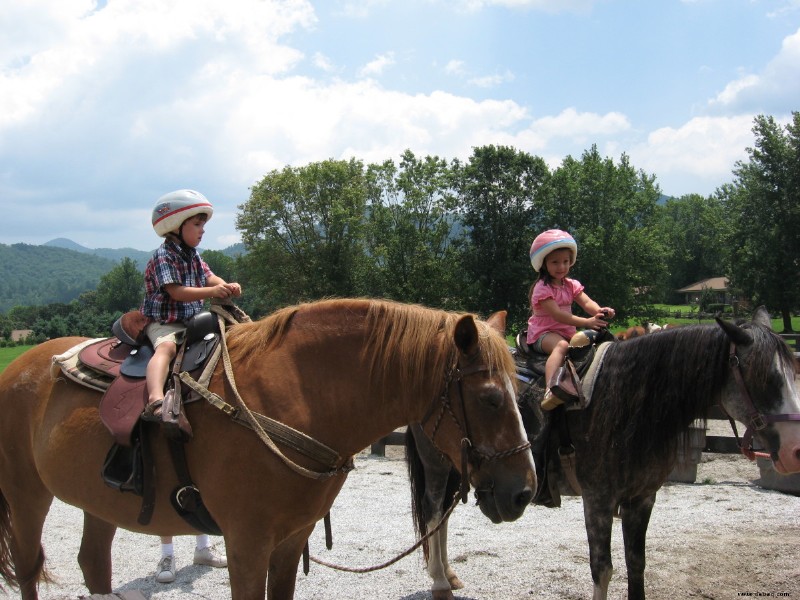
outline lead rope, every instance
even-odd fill
[[[286,456],[282,452],[261,425],[256,417],[245,403],[238,391],[236,385],[224,332],[224,323],[221,323],[221,340],[223,364],[226,378],[237,401],[247,418],[251,427],[266,446],[274,453],[291,469],[299,474],[312,479],[320,480],[329,478],[340,473],[346,473],[351,470],[348,462],[333,471],[319,472],[308,469],[296,463]]]
[[[460,498],[460,493],[455,495],[453,501],[436,526],[422,537],[416,543],[406,550],[395,557],[383,563],[367,567],[356,568],[330,563],[315,557],[310,557],[311,561],[316,563],[336,570],[355,573],[364,573],[376,571],[390,566],[414,552],[432,536],[439,531],[442,526],[446,523],[449,517],[459,502]]]

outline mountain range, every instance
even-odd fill
[[[112,249],[108,248],[90,249],[65,238],[58,238],[41,245],[17,244],[8,245],[0,244],[0,314],[16,306],[32,306],[56,303],[68,303],[78,298],[82,293],[96,289],[102,276],[110,271],[125,258],[133,260],[139,270],[143,271],[152,253],[131,248]],[[220,252],[233,257],[245,252],[243,244],[236,244]]]

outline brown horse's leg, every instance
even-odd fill
[[[29,495],[19,502],[10,496],[19,490],[9,491],[7,499],[11,517],[10,522],[11,539],[10,550],[22,600],[38,600],[38,583],[52,581],[44,569],[45,556],[41,543],[43,526],[53,497],[42,487],[37,486],[39,493]]]
[[[269,568],[269,562],[273,546],[273,538],[269,535],[261,536],[253,532],[258,530],[256,526],[241,528],[242,523],[236,520],[236,527],[223,527],[229,574],[232,600],[240,600],[261,599],[266,597],[267,576]]]
[[[268,593],[267,599],[274,600],[290,599],[294,597],[298,565],[305,544],[314,529],[314,524],[291,536],[276,546],[272,553],[269,569],[268,585],[267,589]]]
[[[84,577],[85,585],[91,594],[108,594],[112,593],[111,580],[112,571],[111,558],[111,546],[117,527],[84,511],[84,524],[82,540],[78,556],[78,561]]]

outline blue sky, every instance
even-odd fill
[[[272,170],[333,158],[383,162],[409,149],[419,156],[467,159],[476,145],[508,145],[541,157],[554,169],[568,154],[577,158],[593,144],[616,161],[625,152],[635,167],[654,175],[665,195],[709,194],[731,180],[735,162],[746,158],[755,114],[769,114],[784,124],[800,106],[800,0],[364,0],[360,1],[250,0],[30,0],[5,3],[0,29],[0,201],[3,208],[0,243],[42,243],[63,236],[89,247],[153,249],[160,242],[150,227],[150,212],[159,195],[178,188],[194,188],[206,194],[216,208],[201,246],[218,250],[238,241],[234,220],[251,187]]]

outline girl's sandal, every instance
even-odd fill
[[[145,407],[140,417],[143,421],[161,423],[162,419],[162,408],[163,400],[156,400]]]

